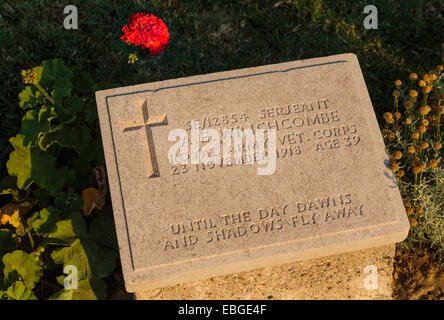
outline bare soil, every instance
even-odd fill
[[[398,300],[444,300],[444,263],[437,258],[434,251],[429,249],[418,249],[410,253],[402,252],[397,248],[394,262],[393,281],[393,299]],[[121,269],[120,265],[107,280],[109,291],[108,299],[115,300],[130,300],[134,299],[134,295],[125,291]]]
[[[426,248],[427,249],[418,249],[413,252],[409,253],[402,252],[397,249],[394,264],[394,269],[393,276],[394,280],[393,287],[393,299],[398,300],[444,300],[444,263],[439,261],[434,251]]]

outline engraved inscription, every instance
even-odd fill
[[[361,142],[358,127],[355,123],[342,123],[339,110],[330,99],[320,98],[312,101],[265,108],[258,108],[258,113],[255,117],[245,112],[241,112],[229,114],[203,116],[201,119],[189,120],[185,121],[185,130],[215,128],[219,133],[222,145],[224,136],[223,129],[231,129],[234,133],[238,129],[251,129],[254,133],[255,129],[273,129],[277,130],[276,143],[276,159],[294,159],[303,154],[313,152],[317,153],[344,148],[351,148]],[[204,164],[184,164],[178,165],[170,164],[171,174],[175,176],[208,172],[214,169],[232,167],[232,164],[222,162],[216,164],[212,163]],[[249,147],[246,142],[242,140],[241,148],[242,152],[242,163],[248,163],[248,153]],[[255,162],[266,156],[266,154],[253,153]],[[180,159],[190,159],[189,154],[179,154]],[[234,151],[234,147],[230,146],[230,151]]]
[[[169,225],[167,231],[170,235],[162,244],[164,251],[203,245],[212,245],[219,242],[232,240],[244,237],[253,237],[258,234],[264,236],[285,230],[290,231],[296,231],[305,228],[315,227],[324,224],[342,223],[351,219],[358,219],[364,217],[364,205],[350,193],[333,195],[302,201],[278,204],[230,213],[222,213],[215,217],[207,217]]]

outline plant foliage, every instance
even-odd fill
[[[117,246],[112,217],[100,211],[85,217],[83,191],[91,189],[97,182],[94,177],[94,168],[102,166],[104,162],[93,92],[100,87],[91,85],[89,74],[76,69],[70,71],[60,59],[46,60],[42,65],[22,72],[27,87],[19,93],[19,107],[24,110],[20,132],[9,140],[13,148],[6,165],[9,176],[0,181],[0,197],[8,203],[0,208],[0,299],[104,299],[107,292],[104,279],[116,268]],[[64,288],[63,283],[66,276],[63,272],[65,266],[76,266],[78,273],[78,290]]]

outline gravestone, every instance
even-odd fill
[[[407,236],[409,225],[394,176],[387,166],[388,161],[383,141],[357,58],[352,54],[338,55],[163,81],[96,92],[96,96],[123,273],[127,290],[133,292],[226,274],[388,245],[401,241]],[[236,145],[234,132],[245,132],[240,145]],[[256,142],[249,145],[247,131],[256,136]],[[227,156],[221,156],[222,151],[232,150]],[[262,130],[264,140],[262,150],[260,135]],[[233,137],[225,137],[233,129]]]

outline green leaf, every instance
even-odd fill
[[[88,150],[85,155],[85,160],[86,160],[91,163],[95,166],[99,166],[104,165],[105,160],[104,159],[104,152],[102,142],[99,136],[95,139],[94,140],[93,138],[88,147],[89,147]]]
[[[38,121],[38,110],[29,110],[25,115],[22,120],[21,125],[21,132],[24,136],[23,143],[26,147],[31,144],[32,147],[38,140],[39,135],[43,131],[47,131],[48,129],[47,123],[44,128]]]
[[[57,114],[55,110],[55,107],[51,105],[43,105],[40,109],[39,111],[38,120],[42,125],[48,123],[49,127],[50,129],[51,127],[51,121],[56,118],[57,118]]]
[[[17,244],[17,236],[7,229],[0,229],[0,289],[2,288],[3,284],[3,266],[2,257],[7,253],[15,248]],[[0,293],[0,301],[1,299],[1,291]]]
[[[26,146],[30,145],[34,147],[39,140],[41,135],[50,130],[50,125],[51,120],[57,117],[53,107],[49,107],[45,105],[38,110],[34,109],[28,111],[22,119],[21,126],[21,132],[24,136],[24,145]]]
[[[44,152],[38,148],[23,145],[24,137],[20,134],[15,137],[9,139],[15,150],[10,155],[7,165],[8,173],[12,176],[17,177],[17,187],[25,191],[34,181],[40,187],[48,191],[53,196],[60,192],[65,186],[71,184],[75,179],[75,170],[67,166],[60,168],[55,168],[56,159],[53,155]],[[79,146],[81,146],[79,141]]]
[[[45,96],[34,86],[27,86],[25,89],[20,92],[19,97],[19,104],[20,108],[25,109],[36,107],[39,104],[43,104]]]
[[[61,220],[56,223],[56,227],[54,231],[48,234],[48,239],[55,239],[60,240],[68,244],[73,242],[78,236],[87,234],[87,228],[85,220],[79,212],[75,212],[70,214],[68,219]]]
[[[73,88],[72,82],[68,79],[66,78],[64,79],[58,79],[54,82],[53,87],[54,88],[51,92],[51,96],[57,101],[61,101],[62,99],[63,98],[69,96]]]
[[[48,131],[48,127],[47,123],[44,129],[38,120],[38,110],[33,109],[28,111],[22,119],[21,126],[21,132],[24,136],[23,143],[27,147],[29,144],[34,145],[38,139],[39,135],[42,131]]]
[[[0,194],[8,194],[11,192],[6,192],[7,190],[11,190],[16,188],[16,184],[17,180],[16,177],[8,175],[7,175],[0,180]],[[6,193],[1,193],[1,192],[5,192]]]
[[[86,104],[84,112],[85,120],[94,120],[98,119],[98,114],[97,107],[96,103],[92,100],[91,100]]]
[[[15,236],[10,230],[6,229],[0,229],[0,257],[3,257],[6,253],[15,248],[16,244],[16,240]]]
[[[73,71],[73,76],[72,81],[74,85],[74,88],[75,92],[80,93],[90,93],[93,91],[92,88],[92,77],[90,73],[84,71],[80,68],[75,68],[71,71]]]
[[[55,263],[59,264],[63,264],[63,268],[69,265],[73,265],[77,268],[78,272],[78,279],[83,279],[88,278],[91,274],[91,269],[89,265],[88,257],[86,254],[85,249],[80,240],[81,239],[76,238],[69,246],[57,249],[52,252],[51,256]]]
[[[75,170],[70,168],[66,166],[65,166],[61,168],[56,168],[53,172],[50,178],[46,187],[47,190],[49,191],[50,195],[54,196],[58,194],[64,187],[69,185],[75,180],[76,174]]]
[[[56,224],[58,225],[63,223],[63,232],[59,232],[50,235],[50,237],[61,239],[71,236],[72,241],[74,235],[79,237],[71,242],[69,246],[57,249],[52,252],[51,256],[55,263],[59,264],[63,264],[64,267],[68,265],[73,265],[77,267],[79,279],[86,278],[92,275],[102,278],[107,276],[115,269],[117,254],[114,226],[111,218],[104,216],[98,219],[93,220],[88,232],[83,218],[80,213],[75,213],[70,216],[71,219],[62,221]]]
[[[17,176],[17,187],[21,189],[27,189],[34,181],[42,188],[48,189],[48,185],[49,179],[55,168],[56,159],[54,156],[47,154],[36,148],[33,148],[29,146],[24,146],[23,142],[24,138],[20,133],[18,135],[10,139],[10,141],[15,150],[10,155],[7,165],[8,173],[13,176]]]
[[[16,230],[15,231],[18,236],[23,236],[25,235],[27,231],[22,221],[19,210],[18,212],[17,210],[14,214],[13,213],[10,220],[10,224],[15,227]]]
[[[7,297],[7,299],[12,300],[37,300],[37,299],[33,292],[26,286],[24,282],[20,281],[15,281],[7,290],[5,293]]]
[[[43,87],[48,90],[52,89],[51,95],[55,100],[60,102],[63,98],[69,96],[72,90],[73,86],[70,80],[72,76],[72,72],[67,68],[62,60],[58,59],[51,59],[43,62],[43,69],[41,74],[41,78],[39,84]]]
[[[65,193],[59,193],[54,200],[55,206],[60,212],[61,215],[65,216],[75,211],[79,212],[81,210],[84,201],[82,197],[78,194],[71,188]]]
[[[102,245],[97,242],[90,239],[82,239],[82,244],[86,253],[88,259],[89,267],[93,275],[102,278],[107,277],[115,269],[116,265],[117,251],[109,247]]]
[[[50,198],[49,192],[41,188],[38,188],[32,191],[32,197],[37,201],[34,203],[40,207],[45,207],[48,205]]]
[[[103,214],[98,214],[91,223],[89,230],[89,238],[95,241],[108,247],[113,249],[118,250],[118,245],[114,222],[112,218]]]
[[[91,138],[91,133],[89,128],[85,126],[74,127],[65,126],[57,131],[53,132],[49,132],[43,135],[42,136],[39,142],[39,146],[43,151],[47,151],[49,147],[53,144],[57,144],[63,147],[72,148],[81,156],[85,155],[88,150]]]
[[[49,300],[102,300],[106,298],[107,294],[107,289],[106,285],[104,281],[95,277],[90,277],[92,278],[81,280],[79,281],[77,289],[62,289],[49,298]]]
[[[41,235],[49,234],[51,232],[55,230],[58,217],[57,211],[53,207],[45,208],[38,212],[36,212],[27,220],[27,224],[36,234]]]
[[[16,200],[19,196],[19,191],[17,188],[17,178],[14,176],[8,175],[1,179],[0,182],[0,195],[4,195],[11,194]]]
[[[104,281],[96,277],[92,277],[89,279],[81,280],[78,285],[78,289],[73,291],[73,300],[102,300],[106,299],[107,295],[107,287]]]
[[[75,95],[74,96],[70,96],[65,99],[63,106],[63,111],[64,115],[71,116],[71,117],[80,112],[83,110],[84,102],[79,96]]]
[[[72,289],[65,289],[65,288],[58,291],[50,297],[49,298],[48,300],[72,300],[73,298],[73,294],[74,290]]]
[[[16,250],[11,253],[8,253],[4,255],[2,260],[4,265],[4,271],[5,281],[10,284],[18,280],[22,280],[29,289],[33,289],[40,279],[42,275],[42,265],[35,255],[29,254],[20,250]]]
[[[94,181],[92,173],[92,167],[90,163],[86,159],[82,157],[82,158],[73,157],[67,161],[67,165],[72,168],[76,171],[76,177],[75,181],[71,185],[71,187],[76,190],[82,190],[89,187],[93,185]]]

